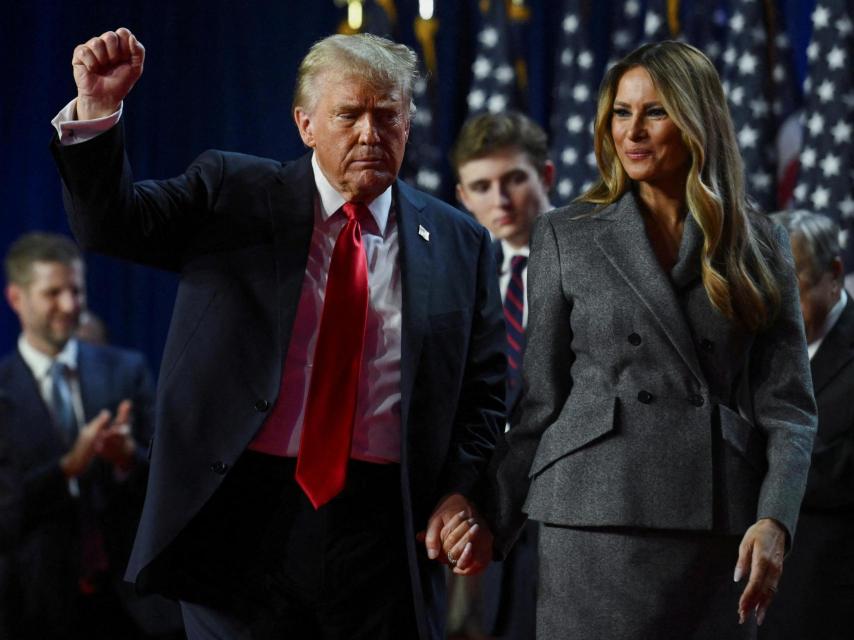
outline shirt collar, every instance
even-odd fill
[[[311,161],[316,187],[320,198],[322,219],[326,221],[344,205],[346,200],[329,182],[317,163],[316,154],[312,153]],[[384,237],[392,201],[392,189],[390,185],[384,192],[367,205],[376,222],[381,235]]]
[[[30,369],[36,379],[41,379],[48,375],[51,367],[55,361],[65,364],[70,370],[75,371],[77,368],[78,354],[79,348],[76,340],[72,339],[68,341],[62,351],[54,357],[51,357],[38,350],[27,341],[22,333],[18,340],[18,349],[21,356],[24,361]]]
[[[821,342],[833,328],[839,319],[847,302],[848,296],[845,289],[842,287],[840,298],[831,309],[827,315],[821,329],[818,333],[817,337],[809,346],[816,345],[816,350]]]
[[[501,273],[507,273],[510,269],[512,259],[517,256],[523,256],[528,258],[530,254],[530,248],[528,244],[520,248],[511,246],[507,241],[502,239],[500,240],[502,253]]]

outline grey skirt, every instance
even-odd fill
[[[630,528],[581,528],[544,525],[541,530],[539,549],[540,570],[537,611],[537,639],[544,640],[750,640],[756,639],[756,624],[753,616],[743,625],[738,624],[738,602],[747,579],[736,585],[732,579],[741,537],[697,532],[678,532]]]

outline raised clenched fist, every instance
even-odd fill
[[[142,73],[145,53],[144,47],[128,29],[120,28],[114,32],[109,31],[78,46],[74,50],[72,61],[74,77],[78,89],[77,118],[84,120],[103,117],[115,112],[121,102],[131,89]]]

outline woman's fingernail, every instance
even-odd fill
[[[741,580],[743,574],[742,570],[740,566],[736,566],[733,576],[733,581],[737,583]]]
[[[767,609],[765,606],[758,606],[756,612],[757,626],[761,626],[763,623],[766,615]]]

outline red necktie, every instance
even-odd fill
[[[347,202],[342,208],[347,220],[335,243],[327,279],[324,304],[314,356],[296,470],[296,479],[316,509],[334,498],[344,487],[351,447],[368,304],[368,286],[366,257],[362,243],[359,218],[371,215],[365,204]]]

